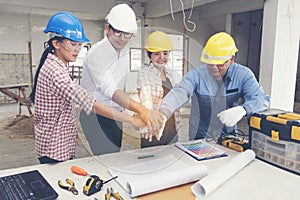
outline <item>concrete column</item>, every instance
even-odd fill
[[[230,34],[231,34],[232,24],[232,14],[227,14],[226,17],[226,32]]]
[[[262,38],[260,76],[260,83],[263,87],[266,93],[268,93],[271,97],[271,101],[270,108],[276,108],[288,111],[293,111],[295,91],[296,81],[298,55],[299,46],[300,24],[300,0],[265,0],[264,6]]]

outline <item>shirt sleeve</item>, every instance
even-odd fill
[[[137,76],[137,84],[138,96],[141,104],[145,106],[145,107],[149,109],[153,109],[153,104],[152,95],[152,89],[151,85],[155,84],[153,82],[152,84],[150,80],[151,72],[147,71],[146,68],[141,68]]]
[[[242,93],[244,98],[244,102],[242,105],[245,109],[247,113],[248,116],[252,113],[258,112],[266,109],[269,108],[270,101],[270,97],[264,91],[262,87],[257,81],[254,75],[251,70],[247,70],[243,77],[244,77],[244,83],[242,89]]]
[[[112,73],[109,69],[108,66],[102,73],[99,77],[97,81],[96,87],[101,89],[101,90],[104,94],[106,96],[111,98],[112,97],[114,93],[118,88],[117,84]]]
[[[116,69],[116,62],[120,62],[114,56],[111,52],[110,48],[113,48],[108,45],[109,42],[103,42],[89,53],[86,57],[84,61],[84,67],[88,76],[92,80],[90,80],[95,86],[96,90],[100,90],[106,97],[112,98],[114,92],[118,89],[118,80],[121,79],[115,70],[118,70],[123,72],[122,69],[123,66],[120,65],[121,69]],[[105,57],[103,53],[106,49]],[[125,59],[119,58],[123,61]],[[124,65],[127,63],[123,63]]]
[[[164,98],[162,102],[159,110],[164,113],[167,117],[168,118],[178,109],[182,107],[188,102],[194,91],[198,82],[199,78],[196,70],[192,70],[187,73],[179,84],[176,84],[172,89]]]
[[[64,71],[57,71],[53,76],[53,88],[51,89],[54,95],[58,97],[60,97],[66,101],[70,102],[76,105],[78,105],[88,114],[92,113],[93,106],[95,99],[86,92],[83,88],[72,81],[68,74],[63,72]]]
[[[149,85],[146,85],[142,86],[139,90],[138,88],[138,93],[141,104],[145,106],[147,108],[151,110],[153,109],[153,103],[151,93],[152,93],[151,90],[151,86]]]

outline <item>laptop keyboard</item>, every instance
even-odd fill
[[[33,193],[30,188],[30,187],[26,185],[26,183],[22,178],[20,175],[10,175],[12,176],[2,177],[0,180],[0,192],[1,200],[33,200],[37,199],[33,196]]]

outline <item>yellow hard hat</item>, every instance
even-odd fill
[[[147,42],[145,49],[150,52],[155,52],[168,51],[173,50],[173,45],[170,40],[167,34],[163,32],[159,31],[154,31],[156,32],[152,32],[148,37]]]
[[[224,32],[219,32],[210,37],[202,51],[202,54],[200,59],[203,63],[212,64],[222,64],[224,63],[232,57],[238,50],[235,44],[235,42],[233,38],[228,34]]]

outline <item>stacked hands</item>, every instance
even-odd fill
[[[162,133],[164,129],[165,124],[167,120],[167,117],[161,112],[157,110],[148,110],[145,112],[141,113],[141,115],[136,115],[132,116],[134,126],[139,127],[141,127],[143,131],[142,132],[144,133],[141,133],[141,137],[146,139],[150,141],[151,143],[153,136],[158,140],[162,137]]]
[[[165,126],[166,120],[167,122],[167,117],[162,113],[158,111],[156,111],[157,113],[155,115],[157,114],[159,118],[160,119],[151,118],[149,118],[153,120],[151,121],[157,121],[155,122],[159,124],[159,126],[155,126],[157,125],[154,126],[159,128],[153,128],[145,127],[146,131],[146,133],[142,133],[141,136],[141,137],[147,139],[150,143],[152,140],[153,136],[155,136],[158,141],[159,141],[162,136],[163,131]],[[160,121],[161,119],[162,116],[162,121]]]
[[[167,118],[163,113],[157,110],[150,110],[146,109],[148,110],[140,115],[136,115],[132,116],[134,126],[141,127],[143,128],[142,134],[141,132],[141,137],[146,139],[151,142],[154,135],[158,141],[161,137],[164,129]],[[222,123],[229,127],[233,126],[243,118],[246,114],[246,110],[241,106],[237,106],[237,107],[230,108],[219,113],[217,116]]]

